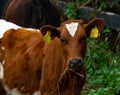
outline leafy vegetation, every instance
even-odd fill
[[[115,1],[111,0],[68,0],[72,2],[69,2],[65,11],[64,16],[68,19],[78,19],[82,17],[79,15],[78,14],[76,11],[76,8],[80,6],[88,6],[94,8],[92,9],[97,9],[97,11],[106,11],[113,12],[119,14],[120,14],[120,0],[113,0]],[[92,15],[92,17],[96,14],[90,14],[90,18]],[[67,0],[63,0],[65,1]]]
[[[64,16],[69,19],[75,19],[79,18],[78,14],[76,12],[76,8],[74,3],[68,3],[68,5],[65,11]]]
[[[109,43],[107,42],[96,40],[90,39],[90,38],[87,40],[88,44],[87,52],[85,60],[85,66],[87,73],[87,79],[85,87],[83,91],[84,92],[83,95],[114,95],[118,93],[120,93],[120,81],[119,83],[120,77],[120,54],[119,49],[117,49],[117,53],[113,53],[110,49],[109,51]]]

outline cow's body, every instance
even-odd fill
[[[4,76],[3,80],[5,85],[7,89],[7,92],[13,95],[14,91],[14,90],[24,94],[28,94],[33,95],[31,94],[38,93],[35,95],[79,95],[85,82],[86,76],[83,61],[85,56],[86,48],[86,39],[87,35],[89,35],[91,29],[95,26],[97,26],[100,32],[103,26],[103,20],[101,19],[95,19],[93,20],[87,24],[83,24],[82,21],[77,20],[73,20],[67,21],[64,23],[58,28],[51,26],[45,26],[41,28],[40,32],[35,30],[30,30],[22,28],[16,30],[14,29],[8,30],[4,35],[3,39],[3,43],[5,47],[5,57],[4,72]],[[48,32],[50,32],[50,34],[51,40],[47,42],[45,41],[43,36]],[[70,32],[72,29],[72,33]]]
[[[39,28],[44,25],[48,25],[49,23],[49,25],[58,26],[60,25],[60,14],[58,9],[55,5],[50,2],[50,0],[11,0],[8,5],[4,13],[4,19],[6,19],[6,20],[14,23],[23,27],[28,27],[40,29]]]
[[[12,40],[6,40],[9,42],[6,42],[10,44],[5,44],[9,47],[7,48],[6,49],[6,54],[5,58],[8,58],[4,66],[5,67],[4,72],[4,80],[5,84],[9,85],[8,87],[11,89],[17,88],[21,93],[26,93],[33,94],[34,92],[39,90],[39,86],[41,75],[41,68],[42,58],[43,56],[42,49],[44,45],[44,42],[41,40],[38,39],[42,39],[42,35],[39,34],[41,33],[36,31],[36,32],[29,30],[26,31],[26,29],[18,29],[16,33],[15,30],[11,30],[11,34],[13,32],[15,32],[15,37],[13,34],[10,39]],[[9,71],[9,70],[12,66],[14,67],[14,66],[16,67]],[[9,39],[8,36],[9,36],[10,38],[10,34],[6,35],[7,39]],[[13,81],[14,80],[13,84],[11,81]],[[15,42],[12,41],[14,40]],[[9,76],[9,81],[8,79]],[[21,31],[23,32],[20,32]],[[18,51],[19,50],[21,51]],[[37,52],[34,52],[35,51]],[[20,72],[17,72],[18,71]],[[10,73],[7,73],[8,72]]]

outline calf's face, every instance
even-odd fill
[[[70,22],[67,22],[63,24],[63,27],[61,27],[60,32],[61,30],[60,39],[62,43],[64,48],[64,52],[67,60],[67,65],[74,70],[79,70],[83,64],[83,59],[85,54],[86,48],[86,36],[83,25],[82,21],[77,21],[79,22],[74,21]]]
[[[79,20],[70,20],[63,23],[61,25],[59,28],[57,28],[47,25],[49,26],[45,26],[41,28],[41,31],[43,35],[45,35],[47,31],[51,32],[50,37],[51,35],[51,39],[53,39],[57,37],[61,42],[62,47],[63,49],[64,55],[63,55],[67,62],[66,61],[66,65],[68,65],[68,67],[76,71],[77,71],[78,69],[79,71],[82,66],[84,62],[83,61],[85,56],[86,48],[86,39],[90,34],[91,30],[95,27],[97,27],[99,33],[103,27],[103,19],[97,18],[94,19],[88,23],[87,24],[83,24],[83,21]]]

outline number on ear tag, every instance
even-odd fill
[[[96,26],[93,28],[92,29],[90,33],[90,37],[93,38],[98,38],[99,34],[98,28]]]
[[[44,39],[43,37],[44,41],[49,43],[51,40],[51,35],[50,37],[51,33],[52,32],[48,31],[47,32],[44,37]]]

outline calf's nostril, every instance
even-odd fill
[[[76,70],[80,69],[83,63],[82,62],[80,59],[73,59],[69,60],[69,65],[68,65],[71,69]]]

